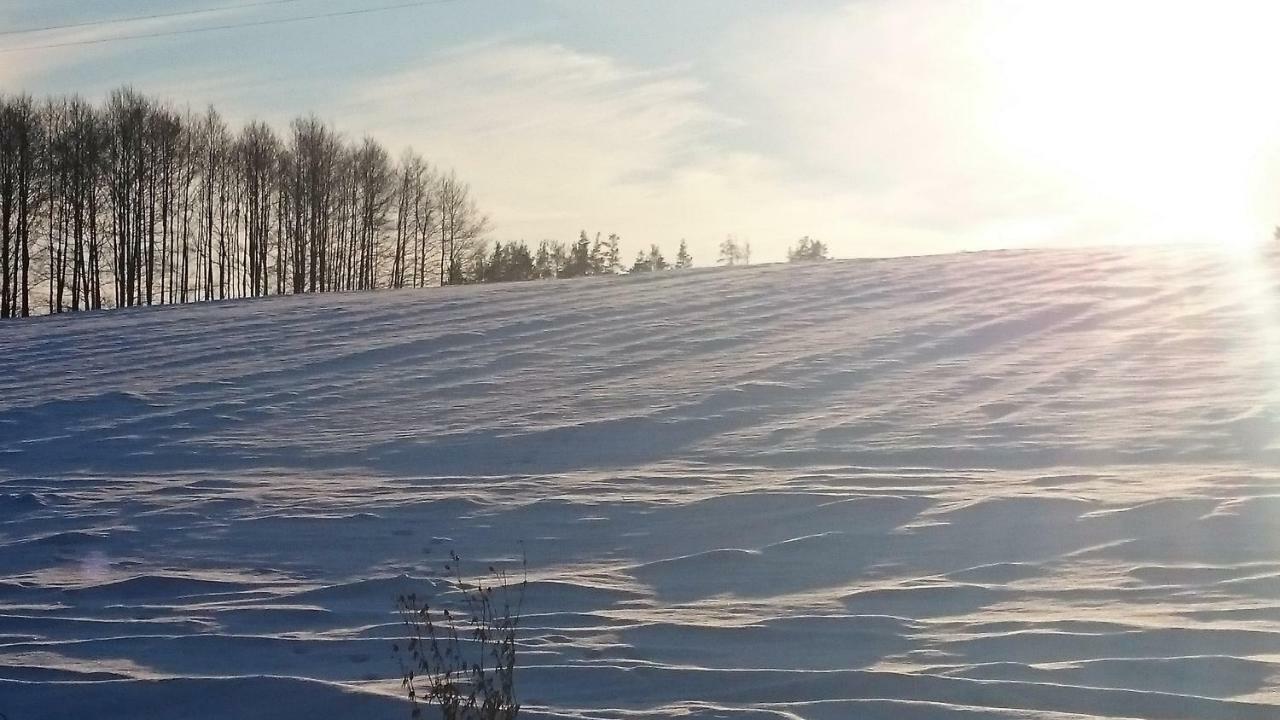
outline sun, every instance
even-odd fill
[[[984,77],[982,105],[992,146],[1059,183],[1065,190],[1118,215],[1139,218],[1148,236],[1130,238],[1136,242],[1202,242],[1243,250],[1270,239],[1270,226],[1280,219],[1273,197],[1280,197],[1280,185],[1267,190],[1280,156],[1275,138],[1280,131],[1280,94],[1271,90],[1271,31],[1280,19],[1280,5],[1258,3],[1048,2],[991,3],[978,25]]]

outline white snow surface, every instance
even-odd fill
[[[400,592],[436,593],[432,579],[451,548],[479,567],[527,555],[529,576],[517,685],[527,718],[977,719],[1280,718],[1280,271],[1255,258],[1169,249],[1014,252],[683,272],[437,290],[308,296],[45,318],[0,326],[0,711],[10,720],[69,718],[408,718],[391,644],[402,635],[393,602]]]

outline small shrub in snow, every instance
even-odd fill
[[[394,646],[401,663],[402,683],[412,704],[412,717],[420,718],[423,704],[437,704],[441,709],[444,720],[513,720],[520,708],[515,696],[516,633],[528,576],[515,583],[504,570],[489,566],[487,578],[471,582],[463,582],[458,555],[450,552],[450,561],[445,567],[447,585],[461,600],[452,607],[434,607],[414,594],[403,595],[398,598],[397,606],[407,630],[407,640]]]

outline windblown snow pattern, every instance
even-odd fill
[[[45,318],[0,326],[0,711],[10,720],[66,718],[408,718],[392,646],[402,633],[393,605],[399,592],[435,593],[434,578],[450,549],[479,565],[528,558],[529,581],[516,684],[527,718],[976,719],[1160,718],[1196,720],[1280,718],[1280,296],[1273,268],[1257,257],[1168,249],[1016,252],[708,270],[435,290],[311,296]]]

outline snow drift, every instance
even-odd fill
[[[1002,253],[702,271],[438,290],[284,298],[42,319],[0,327],[0,711],[11,719],[109,717],[164,718],[406,718],[391,646],[400,631],[392,603],[400,591],[433,592],[429,577],[451,548],[478,562],[528,556],[531,577],[518,684],[529,717],[868,718],[1272,718],[1280,716],[1280,299],[1272,269],[1259,259],[1177,250]]]

